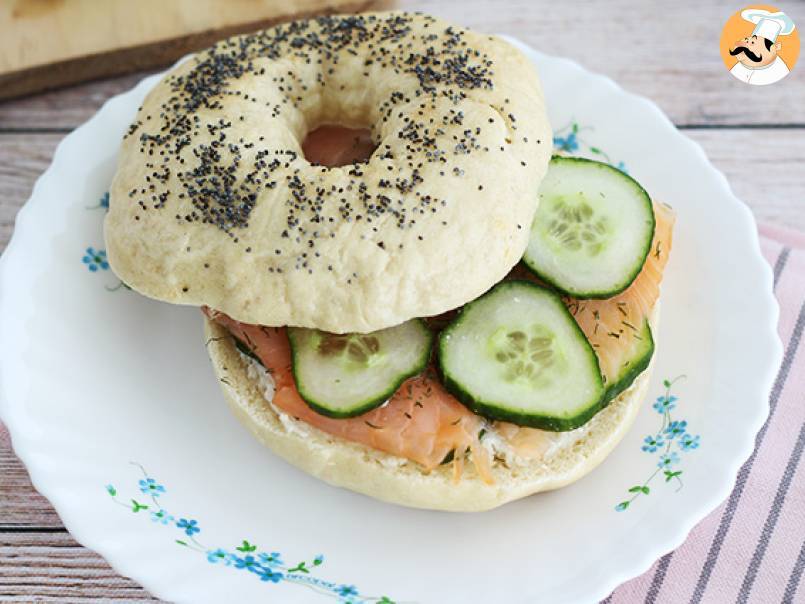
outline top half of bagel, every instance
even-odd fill
[[[518,50],[497,37],[471,32],[426,15],[392,12],[299,21],[223,41],[174,68],[151,90],[122,144],[105,225],[107,252],[114,271],[130,286],[148,296],[175,303],[208,305],[246,323],[313,327],[333,332],[374,331],[417,317],[437,314],[473,299],[501,279],[522,256],[536,207],[538,187],[551,154],[551,131],[539,82],[533,66]],[[368,161],[337,167],[313,166],[302,154],[301,143],[308,132],[325,123],[369,128],[376,149]]]

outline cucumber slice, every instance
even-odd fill
[[[587,422],[603,405],[604,387],[596,355],[576,322],[558,295],[543,287],[527,281],[506,281],[499,284],[480,298],[466,305],[459,316],[440,334],[438,350],[439,364],[446,388],[475,413],[491,418],[552,431],[571,430]]]
[[[312,409],[325,416],[336,418],[354,417],[379,406],[391,397],[404,380],[421,372],[429,360],[432,343],[432,334],[421,320],[412,320],[397,326],[366,334],[333,334],[307,328],[288,328],[292,357],[292,372],[300,395]]]
[[[542,280],[569,295],[579,298],[607,298],[622,292],[632,283],[644,264],[653,238],[655,222],[651,201],[647,193],[634,179],[608,164],[586,159],[555,156],[551,159],[548,172],[540,187],[539,194],[540,201],[531,230],[530,241],[522,261]]]
[[[649,322],[646,320],[636,333],[623,335],[631,338],[628,348],[619,350],[618,354],[622,355],[623,360],[616,373],[610,376],[605,375],[606,391],[605,397],[607,404],[615,399],[618,395],[629,387],[638,375],[642,373],[648,366],[654,353],[655,346],[653,336]]]

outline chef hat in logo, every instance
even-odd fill
[[[762,9],[746,9],[741,12],[741,17],[745,20],[750,22],[756,24],[752,34],[765,38],[773,42],[777,39],[778,35],[788,35],[794,30],[795,26],[794,22],[783,12],[772,12]]]

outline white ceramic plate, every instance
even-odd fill
[[[782,351],[776,332],[778,310],[771,292],[771,271],[760,255],[753,217],[696,145],[678,132],[656,106],[567,60],[549,57],[526,48],[541,72],[559,147],[621,165],[653,194],[679,211],[673,250],[663,286],[663,310],[654,378],[634,429],[599,469],[569,488],[523,500],[480,515],[450,514],[404,509],[326,485],[294,469],[257,444],[228,412],[207,359],[198,310],[155,302],[122,288],[101,254],[104,194],[113,175],[119,140],[156,77],[145,79],[134,90],[111,99],[92,119],[64,139],[21,214],[0,270],[0,341],[2,345],[2,416],[37,489],[50,499],[73,536],[156,595],[172,601],[378,601],[384,595],[396,601],[443,602],[588,602],[605,596],[618,584],[646,570],[656,558],[680,544],[694,524],[725,498],[767,412],[767,394]],[[659,432],[671,421],[689,436],[670,438],[657,451],[643,451],[644,437]]]

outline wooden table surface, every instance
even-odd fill
[[[653,99],[685,134],[701,144],[714,164],[726,174],[736,194],[751,206],[759,220],[805,229],[805,61],[784,80],[770,87],[751,87],[734,80],[725,70],[717,50],[721,27],[736,4],[703,0],[679,0],[671,9],[665,2],[623,1],[550,2],[522,0],[508,2],[405,0],[398,4],[408,9],[423,10],[479,30],[512,34],[544,52],[573,58],[591,70],[609,75],[628,90]],[[0,601],[82,601],[100,599],[134,602],[153,599],[141,587],[114,572],[101,557],[75,543],[48,502],[33,489],[25,470],[12,451],[8,435],[0,423]],[[11,237],[15,215],[30,194],[35,179],[47,168],[58,141],[91,116],[107,98],[130,88],[145,74],[138,73],[0,104],[0,251]],[[779,5],[796,21],[805,25],[805,2],[790,2]]]

